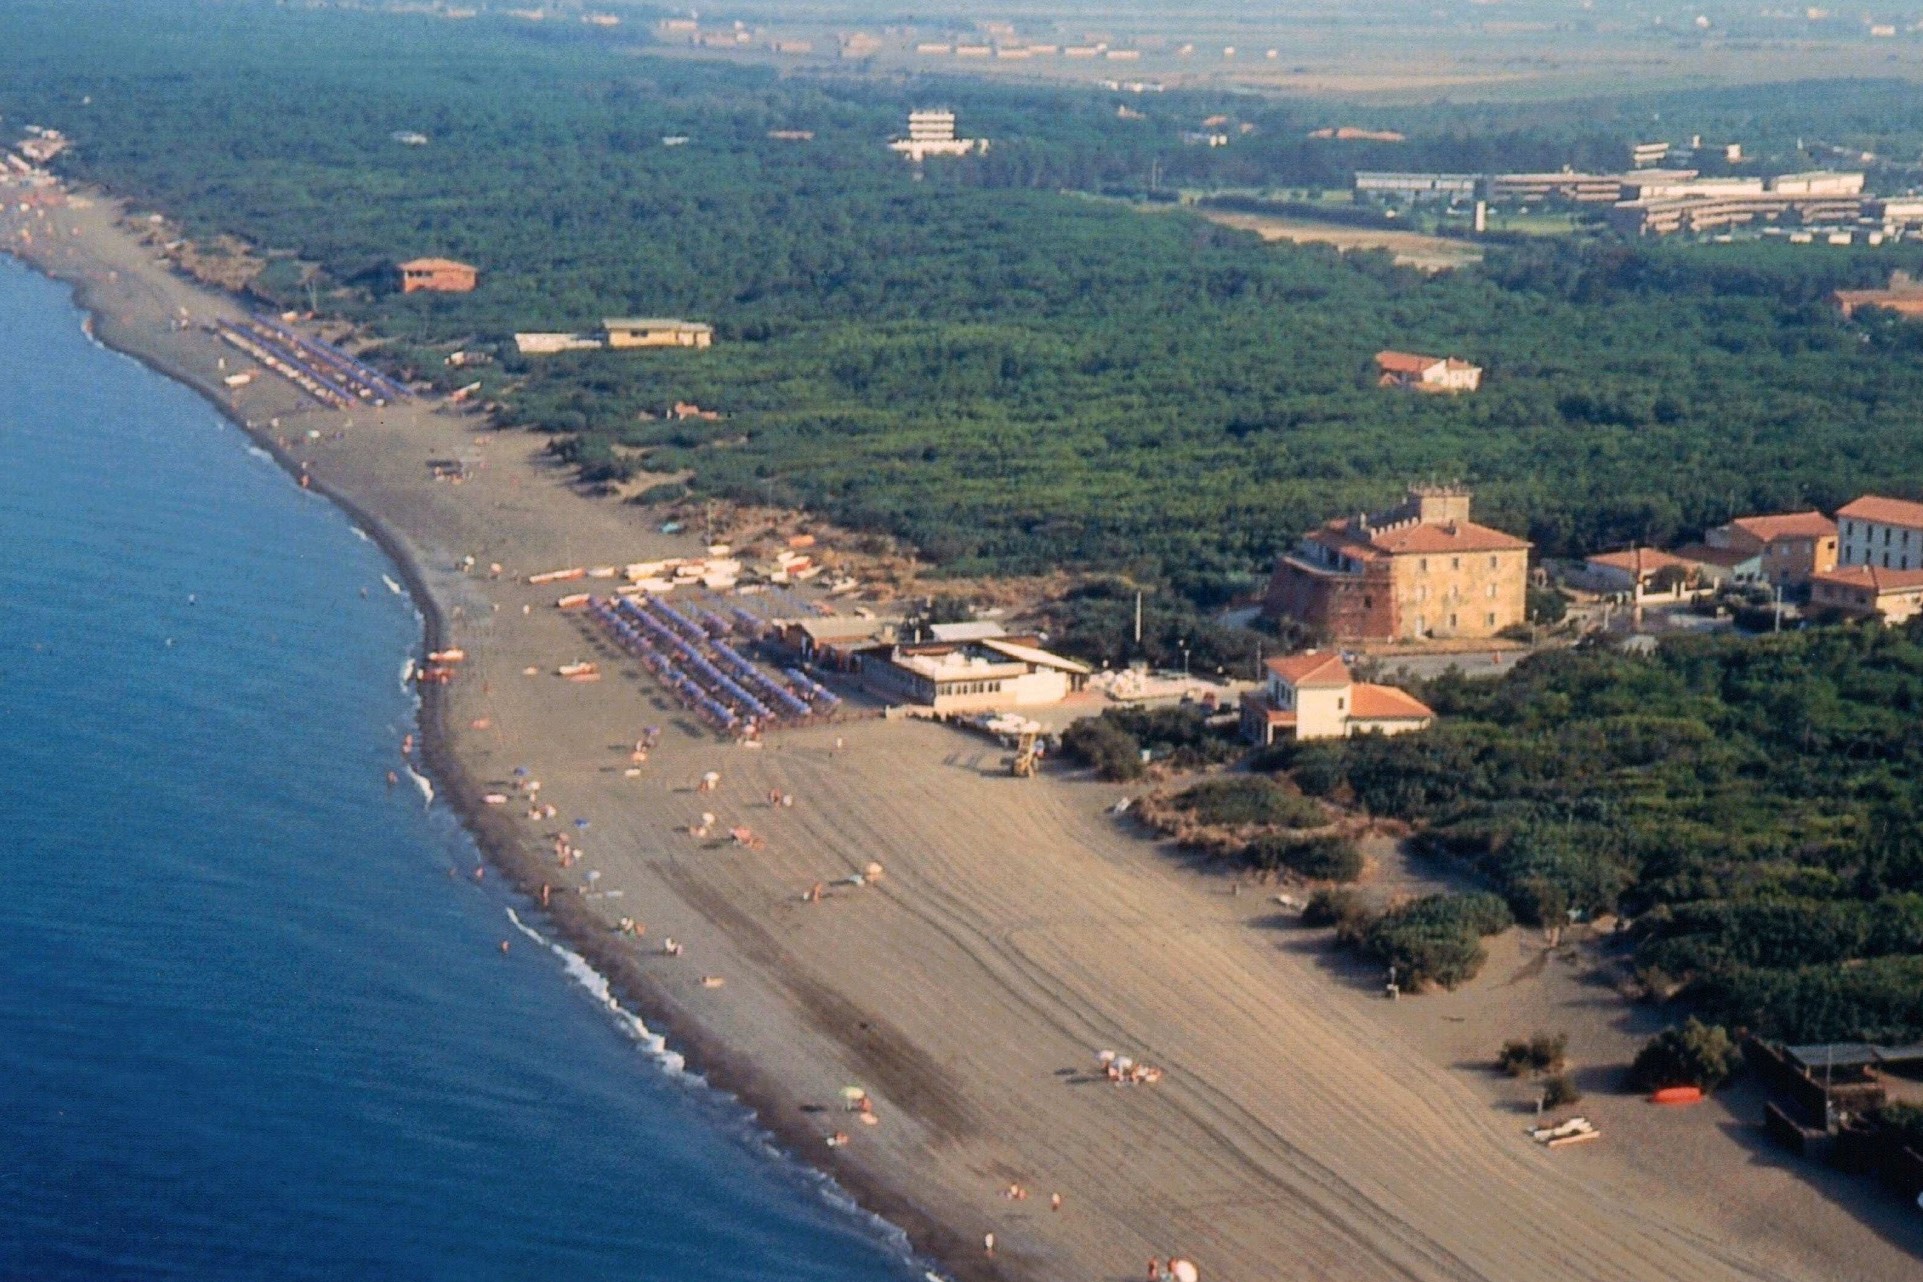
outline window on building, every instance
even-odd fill
[[[1344,710],[1346,705],[1346,698],[1342,696],[1338,696],[1336,703],[1337,710],[1340,711]]]
[[[1883,531],[1883,543],[1886,547],[1890,545],[1892,541],[1892,529],[1886,526]]]
[[[1497,595],[1497,585],[1493,583],[1486,586],[1486,596],[1490,599],[1495,599]]]
[[[1461,567],[1461,562],[1460,557],[1451,557],[1451,570],[1459,570]]]
[[[1493,627],[1496,622],[1496,614],[1492,612],[1486,615],[1486,626]]]
[[[1881,563],[1882,561],[1882,568],[1890,568],[1891,562],[1889,552],[1886,551],[1882,553]]]
[[[1458,627],[1458,616],[1452,613],[1448,617],[1448,626],[1453,629]]]
[[[1427,558],[1420,558],[1418,561],[1418,568],[1419,572],[1427,573],[1429,567]]]
[[[1846,521],[1844,524],[1844,535],[1852,538],[1855,534],[1853,521]]]
[[[1488,560],[1489,568],[1493,570],[1498,568],[1498,557],[1494,555],[1491,555]]]

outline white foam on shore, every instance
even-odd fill
[[[404,595],[402,585],[389,576],[384,574],[381,577],[383,582],[394,595]]]
[[[245,447],[247,453],[259,459],[270,463],[274,462],[274,457],[268,450],[256,445],[250,444]]]
[[[575,952],[552,941],[524,922],[511,906],[505,909],[510,922],[525,936],[552,951],[562,962],[564,972],[606,1008],[617,1024],[671,1079],[712,1092],[717,1097],[738,1105],[739,1101],[709,1084],[703,1076],[687,1068],[685,1057],[668,1047],[664,1038],[649,1028],[642,1019],[620,1005],[606,978]],[[782,1148],[749,1111],[743,1119],[747,1138],[755,1142],[767,1158],[793,1172],[811,1186],[827,1205],[864,1225],[899,1254],[902,1260],[923,1270],[923,1277],[934,1282],[948,1282],[944,1276],[926,1268],[926,1262],[917,1256],[904,1229],[864,1208],[829,1175],[814,1168]]]
[[[408,765],[404,763],[403,768],[408,776],[422,792],[424,799],[424,808],[431,808],[435,798],[435,793],[431,781]]]
[[[416,665],[414,659],[411,655],[404,659],[399,675],[399,680],[401,688],[404,693],[411,692],[411,682],[414,675]]]
[[[633,1040],[669,1075],[705,1085],[705,1079],[687,1070],[684,1057],[668,1047],[664,1038],[652,1030],[637,1016],[620,1006],[607,980],[577,953],[551,941],[523,921],[511,906],[505,910],[511,922],[524,935],[549,949],[561,959],[565,973],[605,1007],[623,1032]]]
[[[350,523],[349,527],[353,534],[359,538],[364,542],[373,542],[371,536],[364,530],[357,525]]]

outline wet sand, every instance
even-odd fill
[[[566,565],[628,561],[690,549],[654,532],[642,510],[581,497],[539,455],[543,441],[423,406],[324,412],[271,376],[235,393],[219,385],[219,342],[167,322],[239,309],[176,278],[121,231],[106,203],[35,218],[37,264],[78,284],[102,339],[194,384],[255,431],[392,552],[427,616],[428,645],[460,644],[471,655],[455,685],[426,693],[424,762],[495,863],[533,896],[550,887],[547,922],[718,1084],[738,1093],[797,1155],[833,1175],[957,1278],[1140,1278],[1150,1256],[1190,1255],[1209,1279],[1811,1279],[1913,1278],[1923,1243],[1915,1221],[1863,1183],[1824,1182],[1759,1143],[1753,1100],[1654,1116],[1642,1101],[1598,1092],[1583,1104],[1605,1141],[1553,1154],[1528,1143],[1512,1089],[1479,1067],[1501,1039],[1557,1019],[1596,1066],[1634,1042],[1625,1007],[1559,961],[1531,967],[1527,937],[1499,940],[1485,975],[1460,993],[1388,1003],[1255,893],[1236,896],[1105,813],[1121,791],[1051,770],[1035,781],[1007,778],[995,746],[935,725],[880,721],[778,734],[760,751],[718,744],[525,574]],[[508,785],[525,766],[560,813],[545,825],[479,799]],[[1119,1088],[1088,1073],[1103,1048],[1164,1067],[1161,1084]],[[684,829],[704,809],[763,836],[756,851],[691,837]],[[639,777],[625,778],[628,747],[648,724],[668,730]],[[432,480],[426,459],[462,455],[486,460],[467,483]],[[861,1126],[838,1103],[850,1083],[871,1091],[880,1124]],[[886,867],[880,884],[801,897],[873,862]],[[552,670],[578,657],[602,663],[601,683],[565,683]],[[586,855],[559,868],[549,843],[565,829]],[[646,924],[640,940],[612,929],[621,916]],[[692,791],[706,770],[723,775],[715,794]],[[769,807],[770,788],[794,793],[793,808]]]

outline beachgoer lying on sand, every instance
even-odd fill
[[[684,947],[677,941],[671,937],[667,937],[663,943],[662,952],[668,956],[681,956]]]

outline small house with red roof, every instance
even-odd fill
[[[1267,747],[1278,739],[1338,738],[1367,733],[1396,734],[1422,729],[1434,722],[1434,712],[1411,695],[1395,687],[1356,681],[1346,663],[1334,652],[1312,651],[1267,661],[1265,685],[1243,696],[1242,728],[1250,742]]]
[[[404,293],[423,292],[448,292],[461,293],[473,291],[477,287],[478,271],[474,266],[450,259],[429,257],[402,262],[397,267]]]
[[[1592,555],[1584,559],[1583,585],[1597,591],[1629,594],[1638,602],[1658,596],[1679,600],[1689,591],[1703,585],[1706,579],[1698,562],[1654,548],[1638,546],[1626,550]]]
[[[1837,523],[1816,510],[1803,512],[1739,518],[1705,533],[1705,542],[1710,546],[1755,554],[1761,557],[1762,578],[1774,586],[1799,590],[1808,584],[1813,575],[1833,569],[1839,562],[1839,533]]]
[[[1923,613],[1923,570],[1884,569],[1879,565],[1849,565],[1812,576],[1809,605],[1816,610],[1831,610],[1856,618],[1873,619],[1890,624],[1899,624]]]
[[[1440,357],[1388,350],[1377,353],[1374,359],[1378,373],[1377,386],[1402,388],[1421,392],[1440,393],[1472,392],[1478,390],[1483,368],[1454,357]]]

